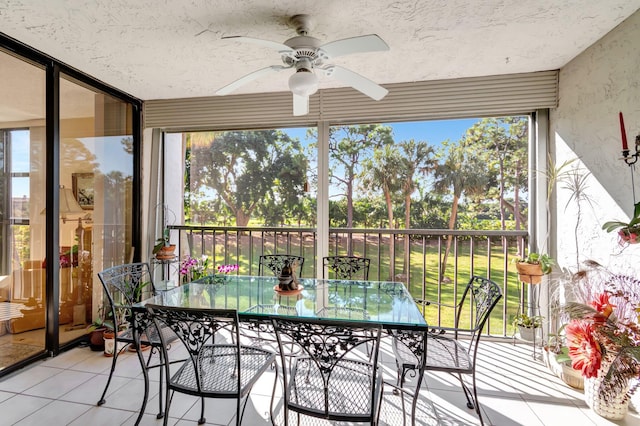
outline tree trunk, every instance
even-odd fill
[[[243,210],[237,210],[236,213],[236,226],[241,227],[245,227],[247,226],[251,216],[250,214],[246,214]]]
[[[452,243],[453,235],[448,235],[447,240],[445,252],[442,263],[441,279],[445,280],[444,279],[446,272],[448,257]],[[454,229],[456,220],[458,207],[459,196],[455,194],[452,203],[452,209],[451,216],[449,222],[449,229],[452,230]]]
[[[409,229],[411,229],[410,219],[411,199],[410,194],[405,195],[405,228],[407,231],[404,238],[404,264],[403,273],[406,275],[407,283],[409,278],[409,274],[408,274],[410,262],[410,244]]]
[[[499,186],[499,201],[500,215],[501,229],[504,230],[506,229],[506,223],[504,201],[505,184],[504,183],[505,179],[504,174],[504,160],[501,158],[499,162],[499,180],[500,178]]]
[[[519,214],[520,208],[519,187],[520,165],[520,161],[519,158],[516,162],[514,181],[514,211],[515,229],[520,231],[521,227],[521,215]]]
[[[392,233],[390,236],[389,251],[389,280],[393,281],[394,277],[395,267],[395,237]],[[389,229],[394,229],[394,225],[393,208],[390,191],[385,188],[384,193],[388,214],[389,226],[388,224]]]

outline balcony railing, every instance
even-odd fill
[[[329,255],[353,255],[371,258],[369,280],[391,280],[404,282],[423,312],[429,324],[447,326],[453,325],[453,311],[444,307],[459,299],[471,275],[478,275],[490,278],[501,286],[504,296],[494,310],[486,330],[488,334],[507,337],[513,335],[512,319],[527,303],[529,289],[519,281],[511,260],[524,250],[528,235],[526,231],[466,231],[412,229],[408,230],[332,228],[330,232]],[[305,260],[301,277],[321,277],[323,272],[316,269],[317,234],[315,228],[188,226],[172,226],[171,241],[178,241],[178,261],[183,260],[188,255],[192,257],[209,256],[213,267],[222,264],[239,264],[239,274],[250,275],[258,273],[259,255],[266,254],[287,253],[303,256]],[[179,267],[166,271],[172,280],[179,279]],[[463,314],[463,321],[469,323],[472,317],[471,312]]]

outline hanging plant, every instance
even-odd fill
[[[612,232],[617,230],[621,242],[625,243],[634,244],[640,242],[640,202],[634,205],[634,212],[633,216],[629,222],[615,221],[609,221],[603,224],[602,229],[608,232]]]

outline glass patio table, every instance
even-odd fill
[[[400,329],[427,328],[425,320],[403,283],[397,282],[316,279],[308,278],[299,279],[300,290],[287,292],[277,291],[278,279],[274,277],[268,277],[228,275],[212,275],[169,290],[159,292],[156,296],[141,302],[140,307],[149,304],[202,308],[234,309],[238,311],[240,320],[267,321],[274,316],[290,316],[380,323],[384,329]]]
[[[299,279],[300,288],[295,291],[277,291],[278,279],[272,276],[245,276],[220,274],[205,277],[172,289],[157,291],[156,295],[135,305],[133,311],[133,335],[137,342],[151,324],[144,306],[150,304],[207,309],[237,309],[240,321],[253,323],[258,327],[265,326],[267,331],[273,316],[305,317],[316,319],[342,320],[350,322],[369,322],[380,324],[384,330],[427,330],[427,324],[421,312],[403,283],[396,282],[319,279],[307,278]],[[142,367],[145,385],[144,399],[136,425],[141,419],[147,404],[149,384],[148,370],[142,352],[138,350],[138,357]]]

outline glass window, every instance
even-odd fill
[[[0,301],[4,314],[0,320],[0,343],[4,355],[0,364],[0,369],[43,351],[45,343],[45,275],[43,267],[45,248],[45,189],[44,149],[45,145],[45,70],[0,50]]]
[[[105,94],[63,75],[60,84],[60,194],[60,323],[65,325],[60,338],[61,343],[79,336],[86,332],[85,327],[99,314],[102,303],[102,289],[96,273],[111,266],[129,262],[132,254],[132,229],[133,157],[132,108],[130,104]]]

